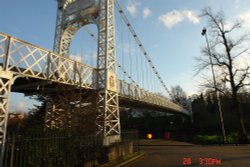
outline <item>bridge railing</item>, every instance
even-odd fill
[[[2,33],[0,33],[0,71],[10,71],[15,74],[21,76],[47,80],[73,85],[77,85],[84,88],[94,89],[96,88],[95,84],[96,70],[91,67],[76,61],[69,58],[64,57],[52,52],[47,50]],[[142,102],[145,102],[154,105],[156,105],[167,108],[177,111],[183,111],[182,107],[181,107],[161,96],[154,94],[143,89],[134,84],[130,84],[120,80],[118,80],[118,89],[120,96],[125,97]]]
[[[1,70],[10,71],[16,74],[34,78],[49,80],[62,83],[74,85],[78,85],[82,87],[89,88],[94,88],[94,82],[95,72],[94,68],[70,59],[59,55],[47,50],[34,45],[28,43],[16,38],[0,33],[0,64]]]
[[[168,108],[172,110],[175,110],[180,112],[187,113],[182,107],[176,104],[161,96],[147,91],[141,88],[134,84],[129,83],[131,84],[125,82],[121,80],[118,80],[118,88],[120,95],[121,96],[127,98],[128,98],[142,102],[144,102],[162,107]]]

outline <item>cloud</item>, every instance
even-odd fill
[[[247,11],[239,15],[238,18],[244,22],[243,25],[244,26],[247,28],[250,28],[250,10],[248,11]]]
[[[97,57],[97,51],[95,50],[89,50],[85,55],[85,63],[92,66],[93,67],[97,66],[96,65]]]
[[[235,60],[235,66],[240,69],[242,68],[246,68],[250,65],[250,61],[248,57],[249,57],[249,53],[247,53],[242,55],[236,59]]]
[[[127,4],[127,7],[126,7],[131,16],[135,17],[137,14],[138,9],[137,9],[139,5],[139,3],[137,1],[133,0],[129,0]]]
[[[17,107],[19,110],[23,111],[26,107],[26,102],[24,101],[19,101]]]
[[[233,24],[232,22],[226,22],[224,26],[224,27],[226,30],[230,30],[232,28]]]
[[[19,100],[16,104],[12,104],[11,107],[13,111],[25,111],[27,106],[26,102],[22,100]]]
[[[88,50],[88,51],[82,54],[78,53],[73,55],[70,55],[70,59],[78,62],[92,66],[94,66],[96,61],[97,61],[97,51],[95,50]]]
[[[125,42],[118,45],[119,49],[118,47],[119,50],[116,51],[122,52],[122,51],[126,54],[131,54],[132,55],[136,53],[136,51],[134,47],[131,47],[129,43],[127,42]]]
[[[143,18],[145,19],[149,17],[152,13],[152,11],[148,8],[144,8],[143,13]]]
[[[235,3],[238,4],[239,4],[241,0],[235,0]]]
[[[176,11],[178,10],[175,10],[171,11],[167,13],[160,16],[159,15],[159,19],[167,28],[171,28],[175,25],[185,20],[187,20],[195,24],[198,24],[199,22],[199,18],[195,13],[194,11],[188,10]]]
[[[70,58],[75,61],[80,62],[82,62],[83,59],[81,55],[79,54],[75,55],[71,55]]]
[[[198,24],[199,23],[199,19],[198,15],[194,14],[194,11],[186,10],[188,11],[183,11],[183,15],[187,17],[188,20],[195,24]]]

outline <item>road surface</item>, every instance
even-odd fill
[[[141,140],[140,142],[141,148],[140,146],[141,152],[145,152],[145,156],[127,165],[126,167],[169,167],[192,166],[212,166],[235,167],[250,167],[250,145],[243,145],[237,146],[233,145],[219,146],[220,145],[207,146],[193,145],[188,143],[172,141],[158,140]]]

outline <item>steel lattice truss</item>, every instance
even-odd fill
[[[47,99],[47,106],[46,104],[47,111],[45,117],[45,126],[50,129],[66,130],[69,132],[73,132],[77,131],[77,133],[83,132],[94,132],[95,128],[95,115],[94,98],[96,93],[90,90],[83,89],[77,86],[64,85],[57,83],[55,86],[57,90],[54,94],[44,94]]]
[[[62,1],[58,1],[58,9],[57,16],[56,33],[54,45],[54,51],[68,58],[70,52],[69,50],[71,42],[77,30],[84,26],[84,25],[92,23],[97,25],[99,33],[98,44],[98,57],[97,61],[98,67],[97,66],[96,84],[96,88],[98,93],[96,102],[98,114],[97,122],[98,128],[98,134],[101,134],[104,138],[103,144],[108,145],[115,142],[120,141],[120,125],[119,112],[118,95],[116,83],[116,62],[115,51],[114,6],[114,0],[85,1],[60,0]],[[62,63],[55,61],[59,66]]]
[[[0,73],[1,95],[0,108],[1,106],[0,121],[0,134],[1,142],[4,137],[7,120],[8,108],[8,99],[11,85],[16,77],[21,77],[34,78],[42,80],[49,80],[60,84],[80,86],[81,88],[92,89],[97,89],[95,78],[97,75],[97,70],[73,60],[61,56],[57,54],[41,48],[5,34],[0,33],[0,61],[1,69]],[[189,114],[179,106],[159,96],[144,90],[132,84],[129,84],[122,81],[117,81],[117,90],[120,98],[132,99],[138,101],[138,103],[143,102],[164,107],[172,110],[186,114]],[[110,99],[106,102],[117,104],[114,100],[115,95],[111,93],[105,97]],[[99,102],[101,103],[104,98],[100,92],[99,97]],[[60,66],[58,66],[58,62],[60,62]]]
[[[158,95],[145,90],[132,83],[127,83],[121,80],[118,80],[118,90],[120,97],[120,98],[124,98],[133,100],[138,102],[139,103],[145,103],[161,107],[171,110],[176,112],[177,111],[184,114],[189,115],[189,112],[178,105],[170,101],[164,97]]]
[[[117,88],[116,73],[116,66],[115,43],[115,35],[114,12],[114,0],[100,0],[100,9],[98,23],[98,27],[99,31],[98,36],[98,58],[97,62],[98,66],[97,79],[98,101],[97,103],[99,116],[97,121],[100,131],[104,137],[104,142],[103,140],[104,145],[108,145],[115,142],[120,141],[120,126],[119,105]]]
[[[130,84],[117,80],[116,67],[115,34],[114,13],[114,0],[110,0],[88,1],[89,3],[85,9],[78,9],[78,0],[58,0],[58,8],[54,48],[54,52],[47,50],[2,33],[0,33],[0,144],[2,152],[4,147],[9,108],[9,95],[11,91],[11,87],[17,78],[35,79],[42,81],[49,81],[53,84],[70,86],[82,88],[96,92],[91,95],[95,95],[96,102],[93,102],[93,97],[91,103],[96,103],[97,118],[96,122],[99,134],[103,136],[103,144],[107,145],[120,140],[119,100],[132,101],[138,104],[146,104],[153,107],[158,107],[188,115],[189,113],[179,106],[160,96],[146,91],[135,84]],[[70,59],[69,56],[69,48],[73,37],[78,30],[85,25],[92,23],[98,25],[98,49],[97,70],[86,65]],[[68,112],[64,104],[51,100],[49,106],[47,116],[54,119],[47,120],[51,126],[60,127],[63,120],[60,118],[67,119],[67,113],[64,117],[61,112]],[[79,1],[81,3],[85,1]]]
[[[49,80],[66,84],[75,85],[82,84],[81,87],[88,88],[93,88],[94,84],[93,80],[95,75],[95,71],[93,68],[78,62],[49,51],[15,38],[2,33],[0,33],[0,55],[1,65],[5,63],[5,71],[10,71],[14,74],[17,75],[21,74],[22,76],[29,77],[46,80]],[[8,55],[5,54],[8,53]]]

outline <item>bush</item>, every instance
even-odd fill
[[[200,144],[216,144],[223,143],[223,139],[222,136],[214,135],[196,135],[193,139],[194,142]],[[239,143],[238,142],[238,134],[236,132],[232,132],[226,136],[226,143],[231,144]],[[250,135],[248,135],[248,139],[250,142]]]
[[[222,137],[217,135],[209,135],[211,136],[205,135],[197,135],[194,137],[194,141],[195,143],[204,144],[215,144],[222,143]]]
[[[230,134],[226,136],[227,141],[226,139],[227,143],[237,143],[238,141],[237,142],[238,138],[238,134],[235,132],[231,132]]]
[[[203,136],[201,135],[196,135],[193,140],[195,143],[202,143],[203,141]]]

